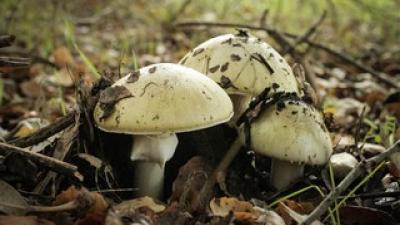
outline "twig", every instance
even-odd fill
[[[380,198],[391,197],[398,198],[400,195],[400,191],[383,191],[381,192],[377,192],[360,194],[351,196],[339,196],[338,199],[345,199],[343,198],[351,199],[362,198],[360,199],[376,198]]]
[[[31,62],[34,63],[39,63],[58,69],[60,69],[60,67],[47,59],[43,57],[24,51],[16,49],[17,50],[12,50],[0,49],[0,54],[15,55],[26,57],[30,58]]]
[[[308,44],[312,47],[317,48],[323,50],[332,55],[344,61],[365,72],[367,72],[377,77],[377,79],[383,82],[392,87],[400,88],[400,84],[398,83],[386,73],[376,71],[368,66],[365,66],[355,60],[349,56],[346,55],[328,47],[319,43],[312,41],[308,39],[304,39],[304,42]],[[235,28],[243,28],[253,30],[263,31],[269,34],[273,37],[273,35],[280,34],[287,37],[296,39],[300,36],[290,33],[284,32],[278,32],[277,30],[265,27],[254,26],[250,25],[234,23],[223,23],[201,22],[183,22],[181,23],[176,23],[175,26],[179,27],[202,26],[216,27]]]
[[[303,35],[297,37],[294,42],[292,46],[287,46],[284,50],[283,48],[282,54],[284,55],[293,51],[296,46],[304,42],[304,41],[309,39],[311,35],[315,33],[317,29],[322,23],[326,17],[327,13],[326,9],[316,23],[311,26]]]
[[[0,142],[0,153],[14,153],[20,155],[38,163],[51,169],[51,170],[66,174],[73,174],[77,172],[77,168],[76,166],[44,155],[37,153],[18,147],[8,144]]]
[[[326,212],[331,204],[337,199],[339,195],[347,189],[351,184],[351,183],[363,174],[369,166],[378,164],[384,160],[392,154],[396,152],[400,152],[400,140],[399,140],[384,152],[376,156],[365,161],[359,162],[356,167],[352,169],[350,173],[344,178],[334,190],[330,192],[314,211],[308,216],[306,220],[299,225],[307,225],[318,219],[322,215]]]
[[[49,125],[40,129],[31,135],[27,137],[17,139],[9,141],[8,143],[22,148],[31,146],[39,143],[47,139],[48,138],[72,125],[75,121],[75,110],[64,117]]]
[[[349,56],[339,52],[333,49],[319,43],[308,40],[304,41],[312,47],[321,49],[334,56],[335,56],[343,61],[348,63],[360,70],[371,74],[381,81],[392,87],[396,88],[400,88],[400,84],[397,82],[387,74],[385,73],[376,71],[370,67],[369,67],[358,62],[354,59]]]
[[[88,210],[94,205],[96,200],[93,194],[90,192],[84,189],[82,189],[78,194],[75,199],[72,200],[60,205],[52,206],[41,206],[29,205],[27,206],[11,204],[6,202],[0,202],[0,206],[3,206],[22,210],[28,213],[28,212],[33,213],[45,213],[56,212],[71,211],[73,210],[78,211],[82,213],[87,211]]]
[[[175,11],[177,12],[174,12],[169,20],[172,23],[174,23],[179,17],[180,16],[184,13],[188,6],[191,4],[192,0],[186,0],[179,6],[178,10]]]
[[[0,67],[18,67],[22,68],[26,67],[26,68],[28,67],[30,63],[30,59],[29,58],[25,58],[7,57],[1,57],[0,55]]]
[[[13,35],[1,35],[0,38],[0,48],[11,46],[14,40],[15,40],[15,36]]]

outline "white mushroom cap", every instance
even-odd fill
[[[141,69],[135,73],[129,74],[116,82],[111,88],[121,86],[127,89],[131,95],[116,102],[114,106],[114,112],[109,116],[102,119],[104,112],[99,103],[95,107],[94,117],[99,128],[109,132],[146,135],[151,134],[186,132],[209,127],[229,121],[233,114],[233,107],[228,95],[211,79],[192,69],[179,65],[167,63],[161,63],[148,66]]]
[[[221,85],[228,93],[245,94],[254,96],[260,93],[267,87],[273,88],[277,91],[293,92],[300,93],[299,87],[295,77],[290,67],[282,56],[268,44],[253,36],[246,34],[224,34],[208,40],[199,45],[184,57],[180,62],[181,64],[192,68],[205,74]]]
[[[345,177],[357,164],[358,162],[356,158],[351,154],[346,152],[341,152],[343,153],[337,153],[332,155],[330,159],[330,161],[334,174],[335,177],[341,179]]]
[[[251,140],[253,149],[258,153],[265,155],[284,161],[288,161],[294,163],[303,163],[313,165],[320,165],[327,162],[332,152],[332,146],[330,136],[324,124],[322,114],[315,108],[301,101],[290,100],[286,100],[270,106],[256,119],[251,124]]]

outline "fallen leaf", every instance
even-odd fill
[[[142,207],[146,207],[150,209],[156,213],[159,213],[165,210],[165,206],[159,203],[157,203],[150,197],[147,196],[143,197],[130,200],[125,201],[113,207],[113,208],[116,212],[124,214],[124,212],[134,211]]]
[[[304,215],[297,212],[290,207],[286,206],[284,203],[280,203],[279,206],[283,210],[287,213],[290,218],[297,223],[301,223],[305,221],[305,220],[308,216],[309,215]],[[311,225],[324,225],[318,220],[317,220],[313,222],[312,221]],[[285,221],[287,225],[292,224],[292,221],[288,222]]]
[[[63,46],[62,46],[55,49],[52,55],[53,63],[60,67],[63,67],[67,65],[73,65],[74,63],[74,62],[73,58],[69,49]]]
[[[11,206],[27,207],[28,205],[23,196],[13,187],[4,181],[0,179],[0,211],[8,214],[19,215],[23,215],[27,212],[23,209],[22,209],[15,207]],[[10,223],[8,224],[12,224],[14,223]]]
[[[210,162],[199,156],[195,156],[189,160],[186,164],[179,169],[179,172],[177,177],[173,183],[172,190],[172,194],[169,201],[173,202],[176,201],[181,205],[191,204],[197,197],[208,177],[211,176],[213,166]]]
[[[210,202],[210,209],[214,216],[220,216],[224,217],[228,215],[231,212],[235,213],[238,212],[253,212],[253,205],[250,203],[245,201],[241,201],[236,198],[232,197],[223,197],[219,198],[213,198]]]
[[[85,188],[77,189],[76,187],[72,186],[66,190],[57,195],[53,203],[53,205],[60,205],[73,201],[77,198],[79,194],[82,190],[86,190]],[[90,213],[94,213],[101,214],[105,212],[106,211],[108,207],[108,203],[106,202],[101,194],[94,192],[90,192],[94,200],[94,202],[90,209],[87,211]]]

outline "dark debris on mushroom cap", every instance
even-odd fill
[[[102,109],[103,113],[99,119],[99,121],[101,121],[109,117],[115,110],[115,104],[117,103],[124,98],[133,97],[131,93],[126,87],[122,86],[112,86],[107,88],[100,93],[99,103],[99,107]]]
[[[253,59],[262,64],[265,66],[271,75],[274,74],[274,70],[273,69],[269,63],[267,61],[261,54],[257,53],[253,53],[250,57],[250,59]]]
[[[128,77],[127,79],[127,83],[133,83],[137,81],[139,79],[140,75],[140,71],[138,69],[137,71],[131,72]]]

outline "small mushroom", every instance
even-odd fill
[[[134,142],[131,155],[131,159],[137,163],[136,176],[136,182],[139,187],[139,194],[159,197],[162,189],[165,162],[173,156],[178,140],[175,133],[193,131],[217,125],[229,121],[233,114],[233,107],[228,95],[211,79],[192,69],[179,65],[167,63],[161,63],[148,66],[135,73],[127,75],[116,82],[110,88],[123,87],[129,91],[129,95],[125,95],[116,101],[108,100],[113,103],[111,113],[105,111],[100,102],[96,105],[94,116],[95,122],[100,129],[109,132],[122,133],[134,135]],[[106,112],[107,116],[103,117]]]
[[[290,67],[280,54],[268,44],[253,36],[247,35],[224,34],[210,39],[202,43],[185,56],[180,62],[181,64],[192,68],[205,74],[221,85],[221,80],[230,80],[231,86],[225,86],[226,90],[229,94],[244,94],[253,96],[259,94],[267,87],[272,87],[274,83],[279,87],[275,91],[300,92],[296,79]]]
[[[279,190],[283,189],[299,178],[303,175],[304,164],[313,165],[323,165],[328,161],[332,151],[332,146],[329,133],[324,124],[322,114],[313,106],[300,101],[288,100],[270,107],[260,114],[260,117],[254,120],[251,124],[250,131],[252,148],[258,153],[272,158],[271,179],[272,185]]]
[[[343,153],[337,153],[332,155],[330,159],[330,161],[335,178],[339,179],[343,179],[357,164],[358,162],[356,158],[351,154],[346,152],[341,152]]]
[[[246,110],[249,100],[259,94],[267,88],[271,88],[271,94],[275,92],[292,92],[300,96],[302,91],[298,82],[290,67],[284,58],[274,49],[270,45],[251,35],[243,35],[239,34],[225,34],[210,39],[204,42],[195,48],[180,61],[180,64],[187,66],[203,73],[211,78],[216,82],[220,84],[230,96],[235,108],[235,115],[232,121],[233,122]]]

